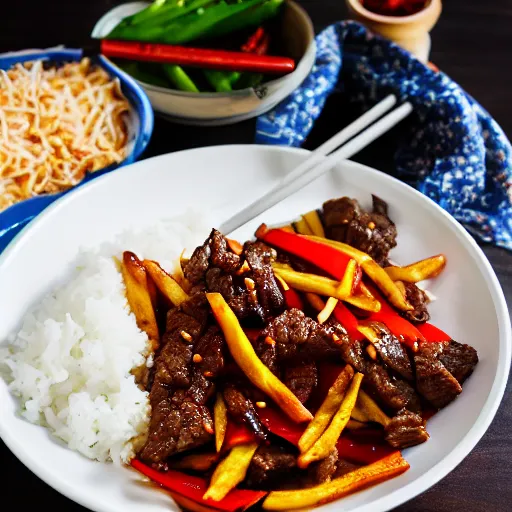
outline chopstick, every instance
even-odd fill
[[[392,95],[387,97],[369,111],[334,136],[319,147],[301,164],[289,173],[274,187],[266,194],[246,207],[222,224],[219,229],[226,236],[289,196],[301,189],[325,173],[341,160],[349,158],[361,150],[401,121],[412,112],[412,105],[406,102],[380,119],[376,120],[396,104],[396,98]],[[353,136],[354,137],[334,152],[332,151]],[[324,157],[331,152],[328,157]]]
[[[295,61],[289,58],[276,56],[260,55],[253,53],[174,46],[175,45],[142,43],[130,41],[100,40],[98,52],[109,57],[188,66],[219,70],[256,72],[260,73],[284,75],[295,70]]]

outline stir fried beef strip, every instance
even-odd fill
[[[426,431],[423,418],[418,414],[416,414],[406,409],[401,409],[391,420],[386,429],[386,441],[392,446],[396,448],[404,448],[423,443],[429,439],[429,435]]]
[[[255,453],[250,464],[245,481],[248,487],[258,489],[273,489],[282,485],[282,481],[297,475],[297,456],[289,449],[274,443],[272,444],[262,444]]]
[[[397,231],[395,225],[388,216],[387,204],[376,196],[372,196],[373,200],[373,212],[364,211],[356,200],[345,197],[328,201],[323,206],[323,219],[327,237],[331,239],[346,243],[369,254],[376,262],[382,265],[387,262],[389,251],[396,246]]]
[[[440,357],[440,361],[461,385],[470,376],[478,362],[478,358],[477,351],[472,347],[468,345],[459,343],[453,340],[445,344],[444,343],[443,351]]]
[[[440,358],[446,343],[425,342],[420,344],[418,352],[414,356],[414,360],[416,371],[416,387],[421,395],[436,408],[443,408],[456,398],[462,391],[461,385],[447,369],[441,361]]]
[[[224,340],[217,327],[213,326],[206,329],[206,321],[208,313],[203,297],[196,296],[179,308],[169,311],[167,319],[166,331],[162,338],[161,349],[155,360],[153,380],[150,392],[152,412],[147,442],[141,452],[141,458],[159,469],[166,469],[166,459],[172,455],[201,446],[212,439],[213,422],[206,403],[213,391],[213,380],[220,372],[224,366],[223,350]]]
[[[307,402],[311,394],[317,385],[318,379],[318,372],[316,363],[313,361],[302,361],[295,363],[291,363],[285,366],[283,373],[283,382],[296,396],[303,404]]]
[[[229,384],[224,387],[223,395],[229,415],[238,422],[243,423],[261,439],[264,440],[267,438],[267,433],[259,418],[252,401],[248,398],[245,395],[238,387],[233,384]]]
[[[392,411],[398,411],[404,408],[417,412],[420,408],[420,401],[413,387],[402,379],[390,373],[381,363],[371,360],[367,355],[362,342],[355,341],[351,343],[345,343],[341,346],[342,356],[345,361],[350,364],[358,371],[364,374],[363,384],[372,395],[376,396],[379,402]]]
[[[221,293],[239,319],[254,319],[264,322],[282,311],[284,307],[284,298],[274,276],[271,264],[276,255],[274,251],[261,242],[247,242],[244,246],[242,254],[238,255],[231,251],[226,239],[221,233],[214,229],[204,244],[196,249],[183,269],[185,277],[195,286],[203,287],[207,291]]]
[[[262,333],[260,338],[261,352],[263,353],[270,348],[274,348],[275,356],[279,361],[300,360],[308,359],[316,360],[339,356],[340,351],[339,346],[341,342],[350,340],[345,330],[326,325],[321,325],[311,318],[306,316],[301,310],[293,308],[284,312],[269,323]],[[276,344],[267,343],[270,339]]]
[[[377,322],[371,322],[370,325],[377,334],[379,341],[373,344],[383,362],[391,369],[409,381],[413,381],[413,372],[411,362],[404,346],[387,328],[383,323]]]
[[[430,320],[430,315],[427,308],[429,301],[427,294],[414,283],[403,283],[406,291],[405,298],[408,303],[412,305],[414,309],[410,311],[402,312],[402,316],[413,323],[423,323]]]

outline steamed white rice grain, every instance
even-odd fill
[[[123,281],[112,256],[120,257],[125,249],[134,252],[140,257],[158,260],[166,270],[172,272],[184,247],[191,250],[207,236],[208,230],[200,217],[192,212],[179,218],[158,222],[142,231],[123,233],[114,240],[98,248],[81,251],[74,273],[67,282],[53,291],[25,316],[21,329],[14,337],[7,355],[3,352],[1,359],[10,372],[10,390],[20,398],[22,414],[28,421],[45,426],[72,449],[92,459],[103,461],[127,461],[133,455],[134,445],[144,437],[150,416],[148,394],[136,385],[131,370],[144,364],[152,364],[147,335],[139,329],[126,301]]]

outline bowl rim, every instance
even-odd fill
[[[169,95],[199,100],[206,99],[233,98],[239,96],[245,96],[263,87],[275,86],[296,75],[300,69],[301,63],[304,62],[304,57],[311,49],[315,43],[315,33],[313,23],[307,11],[299,4],[293,0],[285,0],[285,4],[300,13],[304,20],[307,30],[307,37],[305,49],[294,70],[289,74],[267,81],[259,86],[246,88],[227,92],[188,92],[155,85],[133,78],[136,82],[149,91]],[[93,30],[93,34],[96,30],[96,28],[101,22],[105,18],[120,5],[106,12],[98,21]],[[120,70],[111,60],[105,57],[112,66]],[[130,2],[133,3],[142,3],[140,2]],[[151,2],[144,2],[148,4]]]
[[[130,164],[137,160],[145,150],[151,138],[154,127],[154,112],[149,99],[145,91],[134,79],[119,68],[112,65],[104,56],[99,56],[96,60],[111,77],[119,79],[122,88],[127,89],[136,101],[131,98],[127,98],[131,106],[132,114],[137,116],[139,124],[138,132],[134,134],[133,147],[131,151],[121,163],[114,163],[93,173],[88,173],[80,182],[66,190],[48,194],[41,194],[21,201],[10,206],[0,213],[0,240],[4,233],[38,214],[49,204],[58,198],[100,176]],[[52,61],[67,60],[78,61],[84,56],[82,49],[64,48],[53,48],[44,50],[26,50],[18,52],[11,52],[0,56],[0,70],[6,66],[10,67],[15,64],[35,60]]]
[[[378,500],[361,506],[356,512],[385,512],[406,502],[430,488],[454,469],[471,451],[486,432],[495,415],[503,397],[509,374],[512,349],[512,332],[509,313],[505,298],[497,277],[488,259],[476,242],[459,222],[428,197],[397,179],[372,168],[346,159],[341,165],[347,166],[353,170],[355,174],[378,175],[394,187],[404,190],[437,211],[446,223],[452,226],[456,236],[467,252],[471,254],[476,264],[489,283],[489,291],[496,311],[499,334],[499,354],[496,373],[488,396],[477,418],[465,436],[437,464],[413,481]],[[112,504],[76,493],[78,487],[54,480],[46,475],[44,463],[25,450],[22,444],[8,434],[3,427],[0,418],[0,436],[8,447],[22,463],[42,480],[70,499],[92,510],[100,510],[104,512],[119,512]],[[9,246],[0,256],[0,267],[16,257],[18,244],[29,230],[37,229],[38,224],[44,221],[46,217],[68,204],[78,194],[85,194],[109,179],[122,179],[121,175],[104,175],[54,202],[45,212],[19,233]],[[180,153],[222,150],[225,157],[232,148],[241,148],[248,152],[257,151],[309,154],[305,149],[274,146],[244,145],[220,145],[193,149],[152,157],[153,161],[161,159],[163,163],[168,156]],[[129,169],[129,173],[140,174],[141,161]]]

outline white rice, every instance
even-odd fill
[[[171,272],[184,247],[191,250],[207,236],[208,229],[196,215],[188,214],[182,218],[158,222],[142,232],[125,232],[113,241],[96,249],[81,251],[75,272],[67,282],[53,291],[25,316],[21,329],[13,338],[8,356],[3,360],[10,370],[10,388],[21,400],[21,413],[28,421],[48,427],[54,435],[87,457],[101,461],[127,461],[133,454],[137,439],[143,438],[147,428],[150,412],[148,394],[136,385],[131,370],[146,363],[148,352],[148,339],[146,334],[138,329],[134,316],[128,308],[122,278],[113,260],[113,256],[120,257],[124,250],[134,251],[140,258],[150,258],[158,261]]]

